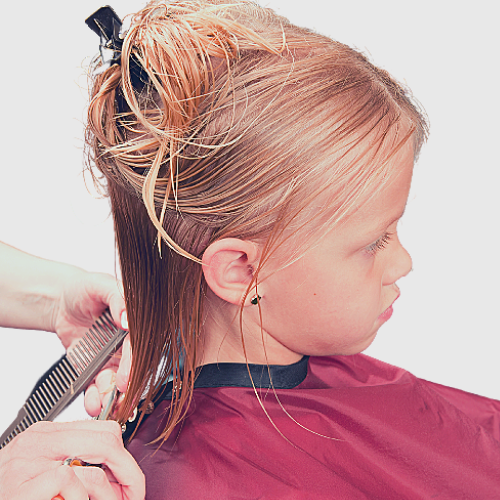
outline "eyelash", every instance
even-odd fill
[[[385,249],[390,241],[391,241],[391,236],[393,236],[389,233],[385,233],[385,234],[378,239],[378,240],[368,247],[367,246],[367,250],[370,254],[374,255],[381,250]]]

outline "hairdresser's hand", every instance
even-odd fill
[[[108,307],[117,326],[124,329],[128,329],[123,293],[116,279],[109,275],[100,273],[90,273],[76,269],[72,270],[71,279],[67,279],[61,292],[59,302],[54,311],[54,329],[63,344],[67,349],[77,343],[99,315]],[[85,395],[85,407],[90,416],[97,416],[105,404],[112,385],[116,382],[119,392],[125,392],[128,385],[131,359],[129,341],[126,337],[122,350],[118,351],[87,389]]]
[[[132,356],[128,335],[124,341],[122,348],[110,361],[105,367],[97,376],[92,383],[86,390],[84,400],[85,408],[88,414],[93,417],[98,416],[101,410],[106,404],[113,386],[116,384],[118,390],[123,393],[127,390]]]
[[[108,307],[117,326],[128,330],[123,293],[120,285],[114,277],[101,273],[91,273],[71,265],[39,258],[0,242],[0,326],[13,328],[51,331],[56,333],[67,350],[82,337],[95,320]],[[130,366],[130,350],[125,349],[123,358],[120,363],[121,353],[117,353],[117,357],[110,362],[108,367],[117,375],[117,387],[122,392],[126,391]],[[100,392],[96,387],[89,390],[88,403],[91,415],[94,416],[100,412]],[[109,376],[109,371],[105,372],[104,380]]]
[[[61,284],[58,299],[52,306],[51,314],[51,329],[56,332],[63,344],[67,349],[78,341],[98,317],[109,307],[114,321],[117,326],[124,329],[128,329],[123,294],[117,279],[108,274],[87,272],[77,268],[70,268],[67,272],[67,277]]]
[[[126,329],[126,317],[122,317],[125,310],[123,294],[115,277],[101,273],[89,273],[78,267],[33,256],[0,242],[0,327],[49,331],[56,332],[66,349],[83,335],[97,317],[109,306],[116,325],[121,326],[124,321]]]
[[[0,500],[49,500],[59,494],[66,500],[85,500],[89,498],[103,500],[145,500],[145,486],[144,475],[133,458],[123,446],[120,427],[117,423],[109,421],[83,421],[64,423],[39,422],[20,434],[8,445],[0,451]],[[70,467],[61,464],[68,457],[81,459],[86,462],[105,465],[102,469],[95,467]]]

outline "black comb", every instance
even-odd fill
[[[51,421],[81,393],[97,374],[121,345],[128,332],[118,328],[114,325],[109,309],[103,315],[99,317],[78,343],[46,372],[36,385],[34,389],[20,410],[15,420],[0,437],[0,450],[4,447],[16,436],[35,423],[41,421]]]

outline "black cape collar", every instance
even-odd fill
[[[309,356],[304,356],[301,360],[291,365],[261,365],[251,364],[247,365],[243,363],[217,363],[204,365],[199,372],[194,385],[195,389],[200,388],[209,388],[232,387],[253,388],[252,381],[257,389],[292,389],[304,381],[307,375]],[[154,399],[154,407],[158,406],[162,401],[172,399],[172,382],[168,382],[164,388]],[[126,423],[126,427],[122,435],[125,443],[127,443],[138,423],[138,418]],[[144,415],[141,425],[148,419],[150,411]],[[249,370],[252,378],[250,380]]]
[[[308,356],[304,356],[301,360],[291,365],[261,365],[251,364],[247,365],[242,363],[217,363],[204,365],[201,369],[196,379],[194,386],[196,388],[227,387],[253,387],[252,380],[256,388],[264,388],[289,389],[298,386],[307,376]],[[250,370],[251,379],[249,375]]]
[[[304,356],[300,361],[290,365],[264,365],[237,363],[216,363],[203,365],[200,370],[195,381],[194,388],[209,388],[232,387],[253,388],[252,381],[256,388],[261,389],[266,389],[270,388],[279,389],[291,389],[303,382],[307,375],[308,362],[309,356]],[[155,400],[155,405],[162,400],[171,399],[172,386],[172,382],[168,382],[164,389]],[[248,375],[250,370],[252,378]]]

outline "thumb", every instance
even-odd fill
[[[127,390],[130,372],[132,355],[129,336],[127,336],[123,342],[122,351],[122,355],[116,376],[116,385],[118,390],[123,393]]]
[[[126,309],[124,299],[123,286],[121,282],[115,280],[114,286],[111,290],[107,297],[107,303],[115,323],[118,327],[128,331],[128,323]]]

